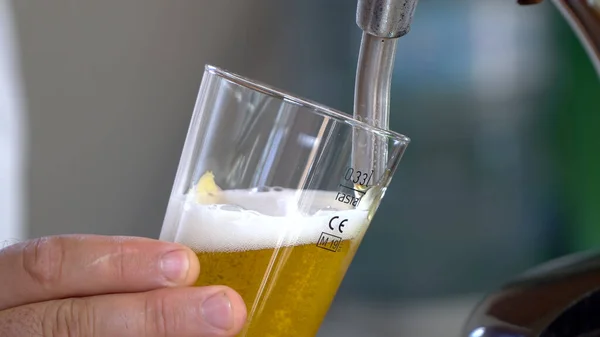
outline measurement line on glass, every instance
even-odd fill
[[[339,188],[348,190],[349,191],[339,190],[335,197],[336,201],[349,205],[351,205],[356,208],[360,203],[368,188],[372,178],[374,170],[369,173],[354,169],[353,167],[349,167],[346,171],[343,177],[347,184],[351,184],[356,187],[348,186],[344,184],[339,184]],[[360,186],[361,189],[354,188]]]
[[[341,187],[342,187],[355,191],[364,195],[367,192],[359,190],[358,190],[354,188],[341,184],[338,185]]]
[[[344,180],[345,180],[354,184],[358,184],[363,186],[368,187],[372,178],[374,171],[372,169],[370,173],[361,171],[360,170],[356,170],[352,167],[349,167],[346,171],[344,175]]]

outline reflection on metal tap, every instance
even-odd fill
[[[356,20],[359,27],[366,33],[373,36],[383,38],[397,38],[407,34],[409,31],[418,0],[359,0]]]

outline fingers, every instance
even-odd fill
[[[10,246],[0,251],[0,305],[0,310],[29,303],[69,297],[126,292],[141,292],[168,286],[191,285],[199,275],[199,263],[192,251],[185,247],[177,244],[142,238],[72,235],[42,238]]]
[[[106,295],[75,299],[66,299],[32,304],[10,309],[0,312],[0,335],[4,337],[38,336],[43,337],[82,337],[86,336],[107,337],[117,336],[122,337],[211,337],[234,336],[240,332],[246,319],[246,308],[240,296],[231,289],[223,286],[210,286],[212,287],[163,289],[143,293]]]

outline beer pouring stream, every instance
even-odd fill
[[[390,102],[390,90],[397,43],[399,38],[408,34],[418,0],[358,0],[356,19],[357,24],[363,31],[357,66],[354,99],[354,118],[376,127],[387,130],[389,126]],[[359,131],[355,131],[353,138],[352,162],[355,169],[365,172],[373,171],[374,181],[379,184],[385,184],[381,179],[387,176],[385,164],[388,160],[387,142],[383,137]]]

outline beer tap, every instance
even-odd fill
[[[357,25],[363,30],[356,75],[354,113],[356,118],[375,126],[385,129],[389,127],[389,100],[391,81],[398,39],[409,32],[411,24],[418,0],[359,0],[356,18]]]
[[[358,0],[356,23],[363,31],[356,74],[354,101],[354,118],[376,127],[383,129],[389,129],[389,109],[391,81],[398,39],[409,32],[418,0]],[[368,171],[373,170],[378,178],[385,176],[385,168],[382,164],[387,162],[387,144],[371,134],[355,132],[353,139],[353,163],[355,167]]]

